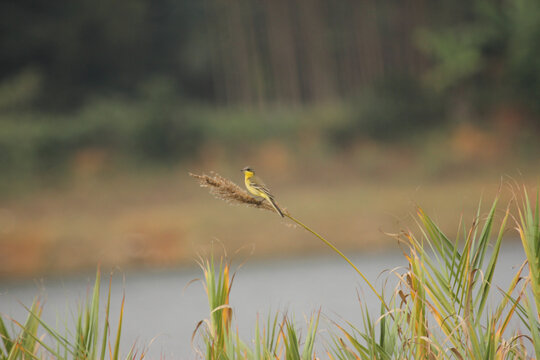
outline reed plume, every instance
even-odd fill
[[[260,200],[252,196],[246,191],[230,180],[221,176],[215,172],[211,176],[204,174],[201,175],[189,173],[189,175],[197,179],[201,187],[209,188],[209,193],[216,198],[225,201],[230,204],[242,204],[247,206],[272,211],[270,212],[275,212],[274,208],[267,202],[263,199]],[[283,209],[283,214],[288,215],[287,210]]]

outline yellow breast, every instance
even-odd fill
[[[256,196],[266,197],[265,196],[265,195],[257,189],[255,188],[251,185],[251,180],[249,179],[253,178],[254,174],[254,173],[249,171],[245,171],[245,185],[248,191],[252,194]]]

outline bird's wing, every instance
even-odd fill
[[[249,179],[250,183],[251,186],[257,190],[265,194],[271,198],[273,197],[266,185],[258,178],[254,177],[253,177]]]

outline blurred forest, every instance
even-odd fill
[[[200,158],[209,144],[219,144],[233,153],[261,140],[275,138],[286,144],[295,144],[303,133],[309,133],[328,148],[341,151],[365,138],[393,142],[417,137],[434,128],[447,128],[458,123],[475,123],[485,129],[498,128],[503,135],[522,134],[513,140],[523,154],[531,153],[540,124],[540,4],[537,0],[487,1],[363,1],[296,0],[252,1],[118,0],[114,1],[64,0],[49,2],[23,0],[0,3],[0,167],[4,185],[52,173],[62,174],[80,158],[99,163],[105,161],[138,166],[145,163],[157,164]]]

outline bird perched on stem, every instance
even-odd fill
[[[282,217],[284,217],[283,211],[278,207],[272,195],[266,186],[255,174],[254,170],[249,167],[245,167],[240,171],[244,173],[245,179],[245,185],[247,189],[252,195],[256,196],[261,197],[268,201],[278,214]]]

